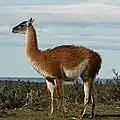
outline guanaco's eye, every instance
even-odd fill
[[[18,29],[22,28],[21,24],[20,26],[19,24]]]

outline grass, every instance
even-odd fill
[[[64,116],[61,108],[61,110],[56,110],[56,108],[53,115],[49,115],[49,110],[50,108],[43,109],[37,110],[28,109],[24,109],[20,111],[21,110],[17,109],[11,112],[12,113],[8,116],[4,115],[0,118],[0,120],[73,120],[73,118],[77,118],[79,114],[82,109],[82,105],[70,105],[68,109],[68,113]],[[118,104],[110,105],[98,104],[97,108],[97,112],[96,119],[101,120],[120,120],[120,104],[116,105]],[[90,105],[87,110],[88,116],[90,115],[91,107]],[[88,118],[84,118],[83,120],[89,120]]]
[[[1,80],[0,85],[0,120],[75,120],[75,118],[78,118],[82,110],[83,106],[84,93],[83,89],[83,85],[79,83],[71,85],[64,85],[64,102],[67,109],[67,113],[65,114],[64,114],[62,109],[58,110],[56,109],[57,107],[57,98],[56,93],[55,91],[54,98],[54,113],[53,115],[49,115],[50,111],[50,97],[48,94],[47,87],[46,89],[46,84],[42,84],[34,82],[32,82],[26,81],[28,82],[20,81],[16,82],[12,81],[7,81],[2,82]],[[120,75],[116,72],[114,70],[115,76],[112,81],[110,80],[104,83],[100,82],[96,82],[95,84],[97,91],[98,94],[97,99],[97,110],[96,119],[99,120],[120,120]],[[82,120],[89,120],[89,118],[91,111],[91,105],[89,105],[87,110],[86,112],[86,116],[87,117]],[[23,107],[24,104],[26,108],[21,110],[19,108]],[[12,109],[11,113],[8,111]]]

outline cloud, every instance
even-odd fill
[[[47,1],[41,0],[33,0],[35,1],[31,0],[16,0],[18,1],[14,0],[12,0],[5,2],[7,1],[1,0],[0,1],[0,5],[27,5],[25,4],[29,5],[27,4],[32,5],[36,5],[41,4],[39,5],[43,4],[41,5],[50,4],[48,5],[55,4],[71,4],[81,2],[87,1],[85,0],[58,0],[60,1],[56,0],[51,0]]]
[[[120,0],[89,0],[89,2],[93,3],[102,4],[115,5],[117,6],[120,5]]]
[[[25,47],[25,45],[21,43],[17,42],[0,42],[0,46],[3,47],[7,46],[8,47]]]
[[[27,19],[32,16],[35,17],[35,29],[36,27],[38,37],[41,44],[62,44],[72,43],[71,44],[75,43],[80,44],[91,46],[91,44],[96,44],[97,47],[104,45],[104,47],[100,47],[105,50],[105,45],[107,50],[108,49],[112,49],[110,45],[114,46],[118,46],[120,37],[119,31],[120,33],[120,24],[119,26],[120,20],[120,9],[118,6],[112,5],[95,3],[94,1],[90,1],[88,2],[79,4],[59,5],[19,5],[5,6],[1,6],[1,10],[0,15],[3,15],[2,19],[1,17],[3,23],[0,23],[3,27],[0,28],[0,33],[4,33],[7,32],[11,35],[11,32],[10,28],[22,21]],[[41,39],[45,40],[47,41],[41,41]],[[108,42],[112,43],[108,45]],[[109,48],[106,47],[109,46]],[[100,43],[103,42],[102,44]]]
[[[120,28],[119,30],[120,24],[120,8],[116,6],[112,5],[104,4],[94,3],[94,1],[87,1],[89,2],[79,4],[59,5],[17,5],[1,6],[0,10],[1,20],[0,34],[4,34],[7,33],[11,34],[11,30],[10,29],[15,25],[22,21],[27,19],[31,17],[31,16],[35,17],[35,27],[37,27],[37,29],[40,35],[45,36],[50,36],[55,38],[67,40],[68,39],[77,39],[83,38],[84,41],[85,36],[100,39],[100,37],[105,39],[109,38],[113,39],[113,36],[116,40],[118,38],[119,40],[119,34]]]
[[[59,24],[61,23],[70,25],[71,24],[82,24],[87,23],[85,24],[106,23],[104,24],[113,23],[120,23],[120,8],[116,6],[113,5],[101,4],[94,3],[88,2],[79,4],[63,5],[24,5],[6,6],[1,6],[0,10],[0,15],[5,15],[1,18],[4,19],[3,23],[6,22],[11,23],[22,20],[27,19],[31,16],[35,17],[37,22],[43,24],[43,23],[56,24],[54,23]]]
[[[0,33],[1,35],[5,35],[5,34],[9,33],[10,29],[10,27],[8,26],[0,26]]]

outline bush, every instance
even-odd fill
[[[120,74],[118,72],[117,73],[115,69],[112,69],[114,75],[113,80],[113,86],[112,93],[113,97],[116,102],[120,102]]]

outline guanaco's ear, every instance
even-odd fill
[[[33,23],[35,19],[32,18],[32,17],[28,20],[27,25],[28,26],[29,26]]]

